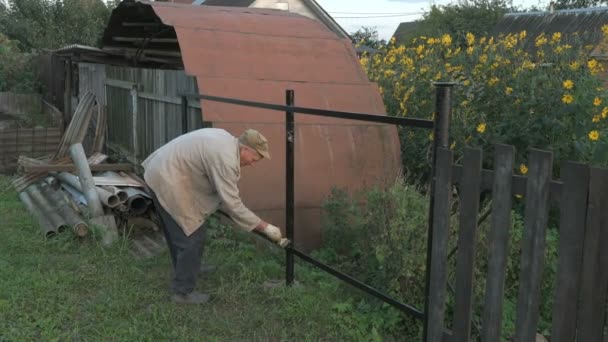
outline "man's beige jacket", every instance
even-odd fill
[[[147,184],[155,193],[161,205],[183,229],[186,235],[190,235],[201,226],[209,215],[220,209],[231,217],[239,227],[250,232],[262,221],[242,203],[237,185],[240,175],[240,156],[238,139],[223,129],[205,128],[182,135],[169,142],[150,155],[142,164],[145,170],[144,177]]]

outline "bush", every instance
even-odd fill
[[[23,53],[19,49],[17,45],[14,41],[10,40],[0,33],[0,91],[11,91],[19,93],[34,93],[38,91],[39,83],[34,72],[32,55]]]
[[[477,37],[470,33],[462,37],[453,37],[447,34],[439,37],[419,37],[404,45],[389,44],[382,53],[360,60],[371,80],[379,83],[389,115],[431,118],[435,109],[433,81],[453,81],[459,83],[454,89],[450,147],[455,151],[456,158],[461,156],[464,147],[484,147],[486,167],[492,164],[491,145],[498,143],[514,145],[517,150],[516,162],[521,174],[527,173],[526,156],[528,148],[551,149],[554,153],[557,175],[560,161],[577,160],[602,165],[608,164],[608,99],[599,75],[604,70],[602,64],[589,56],[592,47],[584,45],[584,33],[567,38],[558,33],[530,38],[524,31],[495,38]],[[428,178],[427,150],[433,137],[428,132],[403,130],[401,134],[403,166],[417,182],[425,182]],[[602,29],[608,34],[608,25]]]
[[[325,247],[316,253],[318,257],[360,280],[389,295],[422,311],[424,306],[428,210],[429,199],[412,186],[401,181],[387,188],[378,188],[350,196],[344,190],[334,189],[324,206],[323,228],[326,233]],[[336,305],[332,314],[338,325],[348,327],[352,334],[349,338],[356,340],[377,340],[378,336],[393,340],[411,340],[421,338],[422,324],[395,310],[387,310],[388,305],[365,297],[356,298]],[[521,253],[521,241],[524,226],[522,217],[513,210],[505,288],[505,300],[502,335],[506,339],[513,335],[515,328],[518,282]],[[474,338],[478,336],[481,326],[487,269],[489,221],[485,220],[478,229],[475,265],[473,331]],[[553,287],[555,280],[557,253],[557,229],[550,229],[547,238],[546,266],[543,280],[539,326],[540,331],[548,334],[550,327]],[[446,322],[451,322],[453,313],[456,253],[450,253],[449,263]],[[449,249],[454,250],[457,240],[458,224],[454,213],[452,221]]]

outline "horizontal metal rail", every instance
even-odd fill
[[[208,95],[188,94],[182,94],[181,96],[192,98],[232,104],[279,111],[290,111],[295,113],[337,118],[380,123],[414,127],[432,129],[434,124],[432,120],[412,118],[405,118],[350,112],[335,111],[293,106],[282,105],[228,98]]]
[[[333,268],[315,259],[303,252],[293,247],[293,244],[285,248],[289,250],[295,255],[307,262],[345,282],[359,289],[408,314],[417,319],[422,320],[424,317],[424,313],[413,307],[407,304],[402,303],[391,297],[366,284],[361,282],[356,279]],[[274,244],[267,236],[257,231],[252,231],[257,235]],[[227,214],[221,213],[221,214],[225,215]]]
[[[296,249],[292,247],[288,247],[293,251],[293,253],[305,261],[312,264],[317,267],[347,283],[359,289],[408,314],[417,319],[422,320],[424,316],[423,312],[407,304],[402,303],[396,300],[368,285],[323,263]]]

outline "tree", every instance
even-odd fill
[[[363,46],[368,47],[374,49],[379,49],[383,47],[387,44],[386,40],[379,38],[378,33],[376,29],[372,27],[362,27],[362,28],[353,33],[350,34],[354,44],[358,46]]]
[[[35,92],[39,86],[31,64],[31,55],[22,53],[19,49],[16,42],[12,41],[0,33],[0,91]]]
[[[436,6],[432,6],[430,11],[424,15],[424,19],[419,24],[413,36],[432,36],[444,34],[449,34],[454,37],[463,37],[468,32],[478,36],[484,36],[492,33],[496,24],[502,17],[512,7],[511,0],[473,0],[471,1],[462,1],[454,5]]]
[[[95,46],[99,45],[101,36],[110,14],[110,8],[101,0],[0,0],[0,32],[10,39],[17,42],[21,50],[26,52],[44,49],[53,49],[72,44],[79,44]]]
[[[555,3],[555,9],[569,9],[584,8],[595,7],[608,4],[608,1],[596,0],[556,0]]]

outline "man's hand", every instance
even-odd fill
[[[257,231],[267,236],[271,240],[279,245],[280,247],[285,248],[290,244],[290,240],[282,237],[281,232],[279,228],[273,225],[263,221],[254,229]]]
[[[262,234],[263,233],[269,238],[273,241],[277,243],[280,242],[280,241],[282,237],[281,232],[279,228],[271,224],[267,224],[266,227],[261,230]]]

